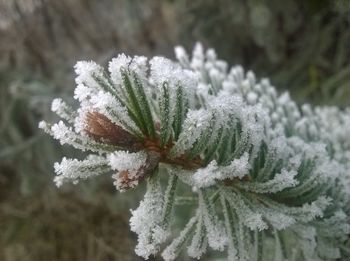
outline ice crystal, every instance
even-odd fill
[[[132,231],[138,234],[138,243],[135,250],[138,255],[143,257],[147,259],[151,255],[155,255],[159,250],[161,242],[162,244],[166,239],[167,235],[162,229],[162,210],[163,204],[162,191],[158,180],[151,180],[148,185],[147,191],[142,201],[137,209],[132,211],[132,216],[130,220],[130,225]]]
[[[109,172],[110,170],[108,166],[106,158],[99,156],[91,155],[82,161],[75,159],[68,159],[64,157],[60,163],[57,162],[54,164],[54,168],[57,175],[54,180],[57,186],[59,187],[64,183],[69,181],[75,183],[73,184],[78,184],[79,179],[85,179],[90,177],[95,176]]]

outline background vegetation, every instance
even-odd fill
[[[288,89],[297,101],[342,106],[349,106],[350,90],[350,0],[312,0],[271,0],[267,1],[251,0],[179,0],[175,1],[137,0],[0,0],[0,256],[0,260],[138,260],[133,251],[135,239],[128,226],[129,210],[137,205],[143,188],[122,194],[116,192],[109,177],[105,176],[74,186],[67,185],[58,191],[53,184],[53,162],[59,160],[63,154],[74,156],[77,152],[68,147],[62,147],[38,130],[36,125],[40,119],[53,117],[49,110],[51,100],[59,95],[71,100],[74,83],[73,66],[77,60],[91,59],[103,64],[120,51],[132,54],[173,56],[173,45],[182,44],[190,50],[196,41],[201,41],[206,47],[214,47],[220,56],[234,64],[242,64],[245,68],[254,70],[259,77],[269,76],[274,84],[282,90]]]

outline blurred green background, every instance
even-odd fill
[[[134,253],[135,237],[128,229],[129,208],[135,208],[142,197],[143,187],[121,194],[116,192],[109,176],[100,177],[77,185],[67,185],[58,190],[53,183],[53,163],[60,160],[62,155],[80,157],[80,153],[66,146],[62,147],[38,129],[37,124],[41,119],[56,120],[50,110],[50,102],[55,97],[62,97],[72,102],[75,75],[72,68],[77,60],[91,59],[105,65],[110,58],[121,52],[150,56],[163,55],[173,58],[173,45],[182,44],[190,51],[196,41],[200,41],[207,47],[215,47],[219,57],[228,61],[230,65],[241,64],[247,69],[255,71],[258,77],[269,77],[274,85],[281,90],[288,90],[297,101],[340,106],[350,105],[350,1],[346,0],[192,0],[164,1],[142,0],[0,0],[0,260],[31,260],[139,260]]]

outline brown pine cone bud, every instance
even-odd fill
[[[114,123],[104,115],[98,112],[94,111],[92,112],[88,112],[85,119],[85,128],[84,130],[86,134],[95,140],[104,143],[109,144],[128,149],[128,150],[133,151],[140,147],[140,143],[137,138],[130,133]]]
[[[139,182],[152,173],[156,168],[157,167],[160,160],[160,154],[156,152],[147,152],[147,158],[144,164],[140,166],[137,170],[124,170],[120,171],[112,176],[115,180],[113,184],[116,186],[117,190],[121,191],[122,192],[134,187],[138,185]]]

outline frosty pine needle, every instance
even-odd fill
[[[182,47],[175,47],[177,62],[161,57],[155,57],[149,60],[145,57],[120,54],[109,63],[108,72],[94,62],[78,62],[75,67],[77,86],[73,95],[80,105],[76,111],[60,99],[54,99],[52,108],[63,120],[52,125],[42,121],[38,126],[61,142],[91,153],[85,160],[63,158],[61,162],[54,165],[56,174],[55,182],[57,186],[102,174],[110,174],[118,191],[134,188],[141,182],[147,182],[147,191],[138,208],[132,211],[130,222],[131,230],[139,236],[135,252],[145,259],[160,253],[165,260],[175,260],[183,250],[191,257],[199,259],[210,249],[226,252],[228,260],[265,260],[272,257],[276,260],[331,260],[350,257],[349,227],[350,161],[350,110],[327,107],[298,106],[287,93],[279,95],[267,79],[259,81],[252,72],[245,72],[241,66],[229,67],[226,62],[218,59],[213,49],[206,50],[198,43],[190,57]],[[195,201],[193,215],[178,234],[172,223],[174,205],[188,204]],[[180,184],[193,194],[189,199],[176,194],[176,188]],[[165,169],[169,184],[164,189],[159,180],[159,168]]]

